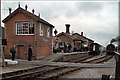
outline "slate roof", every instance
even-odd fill
[[[77,33],[75,33],[71,35],[67,33],[62,32],[57,35],[55,36],[58,37],[62,35],[64,35],[72,39],[72,40],[81,41],[85,41],[81,39],[77,36],[74,35],[76,34],[90,41],[94,42],[94,41],[88,38]]]
[[[90,41],[94,42],[94,41],[86,37],[81,35],[78,33],[75,33],[71,35],[74,35],[76,34]],[[76,37],[77,37],[78,36],[76,36]],[[75,37],[75,36],[74,36],[74,37]]]
[[[2,22],[5,23],[9,20],[14,16],[19,13],[22,13],[27,16],[32,18],[33,19],[37,21],[45,24],[54,28],[54,26],[41,18],[32,13],[28,11],[23,9],[24,8],[18,7],[15,11],[6,17]]]
[[[77,40],[81,41],[81,39],[79,39],[75,37],[74,37],[68,33],[60,32],[62,33],[60,33],[57,35],[55,36],[58,37],[62,35],[64,35],[68,37],[73,40]]]

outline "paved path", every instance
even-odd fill
[[[74,79],[72,78],[77,79],[81,79],[81,80],[85,79],[89,80],[87,79],[94,80],[92,79],[101,80],[103,74],[104,75],[110,75],[110,78],[115,78],[115,68],[84,68],[86,69],[82,69],[69,74],[65,75],[59,78],[61,78]]]

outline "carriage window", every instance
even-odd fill
[[[16,25],[16,34],[18,34],[19,36],[19,34],[23,35],[28,34],[34,34],[34,23],[32,22],[17,22]]]

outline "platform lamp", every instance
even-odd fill
[[[54,33],[56,38],[55,43],[55,53],[57,53],[57,48],[58,44],[57,46],[58,40],[58,38],[56,36],[58,32],[56,29],[55,29]]]

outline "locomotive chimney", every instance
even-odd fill
[[[66,33],[69,33],[70,34],[69,30],[70,24],[65,24],[66,28]]]

